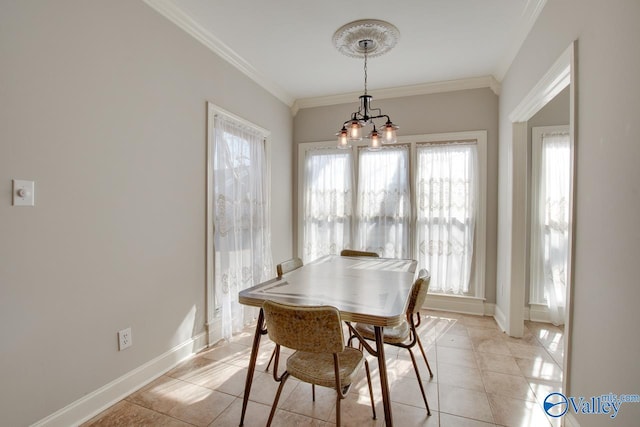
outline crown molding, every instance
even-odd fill
[[[377,99],[397,98],[409,96],[422,95],[463,90],[483,88],[490,88],[496,95],[500,95],[500,83],[492,76],[479,77],[464,79],[397,87],[374,90],[368,92]],[[343,94],[318,97],[297,99],[290,108],[294,117],[300,109],[341,104],[354,102],[362,94],[359,92],[352,92]]]
[[[513,35],[511,43],[494,72],[498,81],[502,81],[508,70],[538,18],[547,1],[548,0],[528,0],[517,27],[517,32]]]
[[[294,102],[294,98],[279,86],[259,72],[248,62],[223,42],[205,29],[179,8],[170,0],[142,0],[149,6],[168,19],[204,45],[216,54],[229,63],[288,106],[291,107]]]

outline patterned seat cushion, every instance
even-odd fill
[[[287,359],[287,371],[293,376],[302,381],[322,386],[335,388],[335,375],[333,358],[333,354],[323,353],[313,353],[297,351]],[[347,386],[351,384],[355,375],[363,362],[363,353],[355,348],[345,347],[344,351],[338,355],[340,367],[340,378],[342,386]]]
[[[383,330],[383,339],[385,343],[395,344],[404,342],[409,336],[409,327],[408,323],[405,319],[403,323],[395,327],[385,327]],[[365,338],[375,340],[374,326],[365,324],[357,323],[354,328]]]

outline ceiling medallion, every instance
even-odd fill
[[[367,56],[372,57],[380,56],[393,48],[398,42],[400,35],[399,30],[393,25],[385,21],[372,19],[364,19],[351,22],[344,25],[335,32],[333,36],[333,43],[337,50],[346,56],[358,58],[364,58],[365,49],[360,41],[367,40],[369,45],[366,48]]]

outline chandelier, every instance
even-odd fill
[[[364,94],[359,97],[360,105],[358,111],[352,113],[350,119],[345,121],[341,129],[336,135],[338,139],[338,148],[350,148],[352,142],[363,140],[365,126],[371,125],[372,129],[367,136],[370,150],[376,150],[381,148],[381,144],[392,144],[397,142],[396,130],[399,128],[393,123],[388,115],[382,113],[381,109],[371,107],[372,96],[368,94],[367,88],[368,68],[368,57],[379,56],[389,51],[398,42],[399,32],[397,28],[388,22],[377,20],[358,20],[345,25],[336,31],[333,37],[333,43],[340,52],[351,57],[364,58]]]

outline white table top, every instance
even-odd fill
[[[366,323],[376,326],[396,326],[404,320],[410,290],[415,278],[417,261],[411,260],[359,257],[326,256],[284,275],[280,280],[276,278],[239,292],[239,302],[246,305],[261,307],[265,299],[284,303],[300,305],[334,305],[341,313],[341,320]]]

